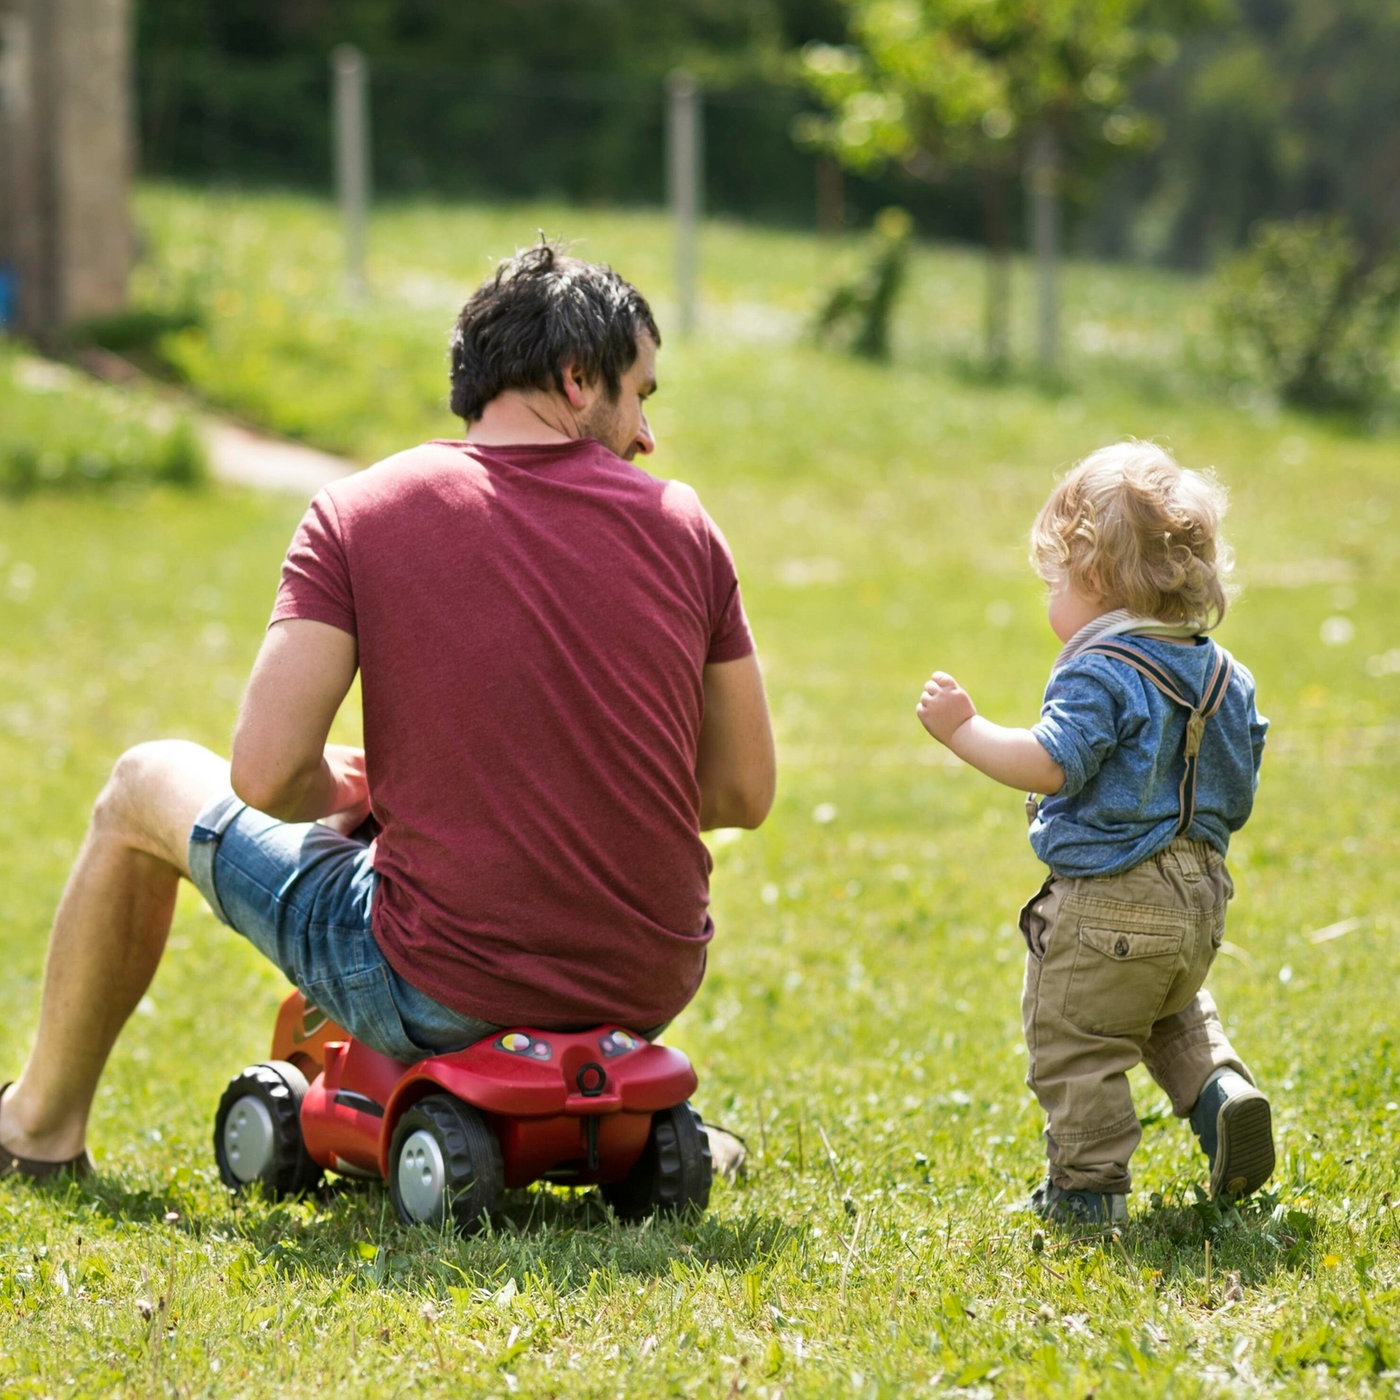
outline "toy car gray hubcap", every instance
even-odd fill
[[[399,1194],[405,1209],[415,1220],[422,1221],[440,1218],[443,1214],[446,1183],[446,1167],[440,1144],[432,1133],[421,1129],[410,1134],[405,1140],[400,1151],[397,1170]]]
[[[236,1101],[227,1115],[224,1127],[224,1148],[230,1169],[239,1181],[246,1183],[256,1180],[267,1168],[274,1154],[275,1130],[270,1110],[259,1098],[248,1096]]]

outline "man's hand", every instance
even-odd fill
[[[952,676],[942,671],[935,671],[926,683],[915,711],[925,729],[942,744],[950,745],[952,737],[960,727],[978,713],[970,698]]]
[[[363,749],[328,743],[324,749],[325,764],[333,786],[334,800],[341,805],[321,819],[321,823],[347,836],[359,828],[371,813]]]

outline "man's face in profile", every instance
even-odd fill
[[[637,356],[622,376],[618,396],[611,400],[601,385],[596,398],[583,413],[580,422],[583,436],[593,438],[621,458],[630,461],[639,453],[650,454],[655,448],[655,440],[646,417],[645,402],[657,389],[655,372],[657,352],[656,343],[647,331],[641,330],[637,337]]]

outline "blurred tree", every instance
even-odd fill
[[[1381,256],[1400,228],[1400,9],[1395,0],[1234,0],[1231,23],[1190,38],[1170,72],[1149,77],[1140,94],[1143,107],[1171,133],[1171,138],[1136,167],[1112,179],[1102,206],[1087,228],[1087,244],[1095,252],[1153,257],[1190,266],[1204,266],[1248,241],[1255,221],[1326,212],[1342,212],[1371,258]]]
[[[1175,54],[1173,31],[1208,12],[1207,0],[845,0],[849,23],[849,45],[809,44],[802,55],[806,77],[829,111],[799,123],[798,140],[832,153],[854,170],[869,170],[894,162],[928,182],[944,180],[950,171],[968,166],[977,172],[982,188],[989,259],[986,306],[986,355],[993,368],[1003,365],[1008,354],[1010,218],[1016,186],[1034,140],[1052,156],[1042,170],[1090,171],[1105,150],[1122,151],[1142,146],[1154,138],[1153,126],[1132,104],[1132,78],[1147,65],[1166,62]]]
[[[0,269],[6,285],[6,309],[20,330],[47,350],[61,346],[75,322],[117,310],[123,305],[134,249],[128,201],[134,154],[130,133],[131,62],[128,0],[0,0]]]

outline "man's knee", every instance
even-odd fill
[[[92,827],[95,832],[183,867],[190,829],[199,811],[227,787],[227,763],[202,746],[183,740],[158,740],[137,744],[120,755],[93,808]]]
[[[127,750],[118,757],[106,782],[97,797],[93,811],[93,827],[116,834],[132,824],[133,815],[143,804],[152,785],[159,781],[163,741],[138,744]]]

